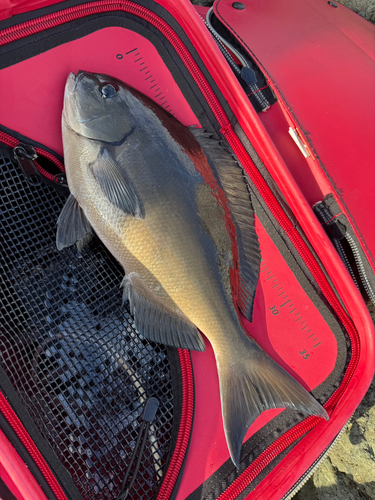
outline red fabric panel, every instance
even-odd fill
[[[61,117],[65,84],[68,74],[72,71],[82,70],[111,75],[135,87],[176,116],[177,119],[186,125],[196,125],[198,121],[153,45],[143,37],[135,33],[120,27],[113,27],[100,30],[83,38],[65,44],[1,71],[0,92],[10,97],[2,101],[2,119],[1,124],[47,146],[62,156]],[[7,92],[10,87],[12,92]]]
[[[324,0],[282,0],[262,2],[247,2],[245,10],[233,9],[231,0],[219,0],[216,5],[216,14],[256,58],[274,83],[312,145],[317,155],[342,198],[373,256],[375,256],[375,238],[374,225],[369,217],[375,205],[375,171],[373,167],[375,148],[375,27],[360,17],[339,4],[337,8],[332,7]],[[308,192],[311,199],[310,184],[297,179],[304,194]]]

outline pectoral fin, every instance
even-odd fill
[[[89,242],[93,234],[92,227],[78,203],[75,197],[71,194],[66,202],[58,219],[57,224],[56,245],[59,250],[77,243],[79,251]]]
[[[104,194],[110,202],[121,210],[140,219],[145,217],[144,208],[135,191],[128,177],[124,168],[119,165],[115,159],[105,147],[102,147],[96,161],[90,164],[91,171],[99,184]]]

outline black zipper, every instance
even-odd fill
[[[325,201],[321,201],[316,203],[313,207],[314,212],[321,223],[337,252],[351,276],[355,284],[362,294],[364,292],[375,306],[375,293],[366,271],[363,258],[361,254],[357,240],[351,233],[349,224],[345,225],[338,219],[342,214],[340,213],[336,215],[330,210]]]

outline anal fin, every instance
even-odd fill
[[[141,335],[150,340],[166,345],[185,349],[201,351],[205,351],[205,345],[202,337],[194,324],[181,314],[177,314],[166,308],[161,304],[157,304],[143,295],[141,291],[136,289],[126,275],[122,284],[124,288],[124,301],[129,299],[130,311],[134,318],[136,328]]]

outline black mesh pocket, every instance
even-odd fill
[[[119,285],[124,271],[96,238],[80,255],[74,246],[59,253],[55,245],[56,221],[66,199],[46,185],[30,186],[14,164],[0,157],[0,266],[1,276],[0,299],[0,361],[22,403],[41,433],[72,477],[83,498],[115,500],[136,441],[145,400],[152,395],[161,402],[156,418],[150,428],[145,451],[135,485],[128,498],[147,499],[155,494],[164,471],[171,442],[173,403],[170,365],[165,348],[139,337],[127,308],[121,306],[121,292]]]

